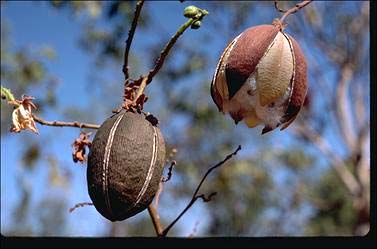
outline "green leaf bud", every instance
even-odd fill
[[[196,21],[191,25],[191,29],[199,29],[201,25],[201,21],[198,20]]]
[[[187,7],[184,10],[184,16],[187,18],[193,18],[199,13],[200,9],[195,6],[192,5]]]

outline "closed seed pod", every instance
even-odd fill
[[[281,125],[281,131],[289,126],[296,117],[304,102],[307,91],[307,66],[305,57],[298,43],[290,36],[274,25],[260,25],[247,29],[231,41],[222,53],[211,84],[211,95],[219,110],[225,114],[229,113],[237,125],[242,119],[251,128],[261,124],[265,125],[262,134],[270,131]]]
[[[98,212],[111,221],[120,221],[130,217],[146,209],[153,199],[158,189],[159,183],[161,179],[165,157],[165,146],[163,137],[159,129],[148,121],[143,114],[129,112],[123,111],[112,116],[105,121],[98,130],[92,143],[88,157],[87,177],[88,191],[91,199]]]

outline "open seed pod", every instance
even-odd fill
[[[295,119],[303,104],[307,91],[307,66],[305,57],[299,45],[292,37],[273,25],[260,25],[247,29],[229,43],[222,54],[211,84],[211,95],[219,110],[225,114],[229,113],[237,125],[242,119],[251,128],[261,124],[265,125],[262,134],[270,131],[281,125],[281,131],[289,126]]]
[[[146,209],[153,199],[158,189],[159,183],[161,179],[165,157],[165,146],[163,137],[159,129],[148,121],[143,114],[129,112],[123,111],[108,118],[101,126],[98,130],[92,143],[88,157],[87,177],[88,191],[95,207],[104,217],[112,221],[120,221],[130,217]]]

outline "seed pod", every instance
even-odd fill
[[[88,191],[95,207],[104,217],[112,221],[120,221],[130,217],[146,209],[152,201],[157,190],[161,179],[165,157],[165,146],[163,137],[159,129],[146,120],[144,115],[125,111],[124,110],[119,113],[108,118],[101,126],[98,130],[92,143],[88,157],[87,177]]]
[[[243,119],[250,128],[261,124],[265,125],[262,134],[270,131],[282,124],[281,131],[290,125],[296,117],[302,106],[307,92],[307,68],[305,56],[297,42],[290,36],[273,25],[259,25],[248,29],[232,40],[225,49],[222,54],[211,84],[211,95],[220,112],[230,114],[236,124]]]

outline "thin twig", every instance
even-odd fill
[[[280,21],[283,25],[284,20],[290,15],[296,12],[307,5],[313,1],[311,0],[307,0],[309,1],[302,1],[302,2],[295,5],[296,6],[291,8],[286,11],[285,11],[281,9],[277,6],[277,1],[275,1],[275,5],[276,9],[280,12],[284,12],[284,14],[280,19]]]
[[[212,200],[213,196],[214,196],[218,193],[217,192],[213,192],[211,193],[207,196],[206,196],[203,194],[197,196],[197,199],[201,198],[203,201],[204,202],[208,202]]]
[[[163,229],[160,220],[160,218],[156,209],[151,203],[148,207],[148,211],[152,221],[154,227],[157,235],[158,237],[162,237],[163,235]]]
[[[178,39],[184,32],[184,31],[188,28],[196,21],[202,17],[201,15],[200,18],[191,18],[182,25],[181,25],[177,31],[174,35],[165,46],[161,52],[160,51],[160,55],[156,61],[154,68],[150,70],[147,76],[148,80],[147,81],[147,85],[151,82],[154,76],[158,73],[162,66],[165,60],[165,59],[169,53],[171,48],[172,48]]]
[[[150,70],[148,74],[146,75],[140,76],[142,77],[138,79],[142,81],[141,82],[136,94],[136,95],[132,100],[132,106],[136,106],[135,105],[138,100],[138,99],[143,93],[146,87],[153,79],[153,78],[159,71],[162,67],[165,61],[165,60],[171,49],[177,41],[179,37],[183,34],[185,30],[191,26],[194,22],[202,19],[208,12],[204,10],[201,10],[199,15],[195,16],[196,17],[191,18],[182,25],[181,25],[177,31],[171,38],[161,51],[159,56],[156,61],[154,68]],[[128,66],[124,67],[125,72],[128,72],[127,67]],[[126,83],[127,83],[128,82],[128,78],[126,78]]]
[[[132,22],[131,27],[128,33],[128,37],[126,41],[126,46],[124,55],[124,59],[123,72],[125,76],[125,80],[129,79],[129,72],[128,61],[129,53],[133,38],[137,25],[138,19],[140,15],[141,10],[144,2],[144,0],[142,0],[137,2],[134,14],[134,17]]]
[[[287,11],[282,9],[278,6],[278,1],[274,1],[275,9],[279,11],[280,12],[284,13]]]
[[[47,121],[40,118],[33,114],[33,119],[37,122],[42,125],[52,126],[63,127],[71,127],[84,128],[93,129],[97,129],[101,126],[100,125],[87,123],[81,123],[76,121],[72,122],[53,121]]]
[[[157,211],[158,209],[158,207],[161,194],[163,192],[164,184],[161,180],[159,183],[159,186],[155,196],[154,202],[154,206]]]
[[[209,174],[215,169],[221,166],[222,165],[234,156],[236,155],[239,150],[241,150],[241,145],[239,145],[237,149],[232,153],[228,155],[225,159],[208,169],[208,170],[203,177],[199,183],[192,197],[192,198],[188,204],[184,209],[173,222],[164,229],[161,236],[165,237],[169,231],[175,224],[186,212],[196,201],[196,200],[200,198],[204,200],[205,201],[209,201],[212,196],[214,196],[214,193],[211,193],[207,198],[203,195],[198,195],[198,193],[203,183]]]
[[[154,206],[152,202],[148,208],[149,213],[157,235],[159,237],[163,236],[162,235],[163,227],[162,227],[158,213],[158,208],[161,192],[162,194],[164,182],[168,181],[171,178],[172,174],[172,170],[174,166],[177,163],[173,160],[169,168],[168,176],[167,178],[163,177],[161,177],[161,182],[160,180],[159,185],[154,201]]]
[[[87,202],[82,202],[84,203],[79,203],[75,204],[75,206],[69,209],[69,211],[70,213],[74,211],[76,209],[80,207],[89,206],[89,205],[93,205],[93,203]]]

